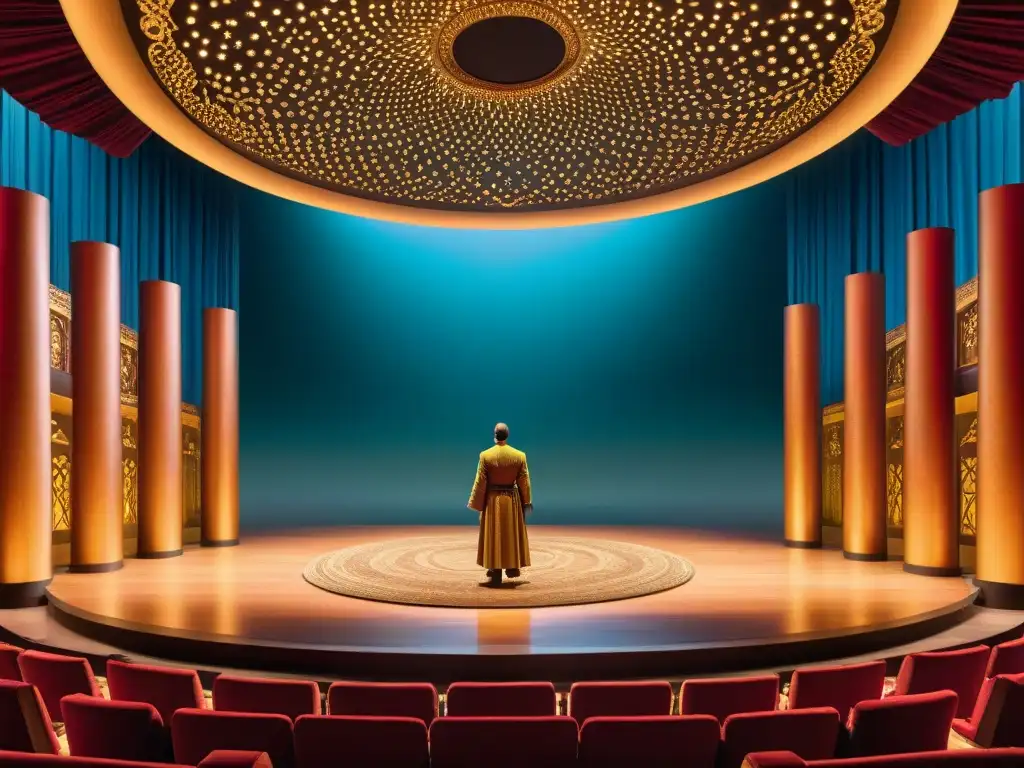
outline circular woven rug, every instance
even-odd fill
[[[582,604],[625,599],[667,590],[682,585],[695,575],[691,562],[666,551],[618,541],[539,536],[530,540],[531,564],[518,579],[505,579],[501,587],[487,587],[485,572],[476,564],[477,540],[475,535],[409,538],[362,545],[321,555],[306,566],[303,575],[308,582],[331,593],[384,602],[442,607],[487,608],[516,608]]]

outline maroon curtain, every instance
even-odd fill
[[[109,90],[93,69],[78,44],[65,18],[58,0],[0,0],[0,87],[53,128],[81,137],[116,157],[127,157],[149,136],[150,130],[129,111]]]
[[[1017,82],[1024,79],[1024,2],[1020,0],[961,0],[944,38],[926,65],[909,86],[877,117],[867,126],[868,130],[890,145],[902,145],[973,109],[985,100],[1005,98]]]

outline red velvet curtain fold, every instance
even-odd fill
[[[1017,82],[1024,79],[1024,3],[1020,0],[961,0],[943,40],[925,67],[908,87],[886,109],[867,126],[868,130],[890,145],[902,145],[973,109],[985,100],[1005,98]]]
[[[0,87],[29,109],[38,114],[48,126],[82,137],[115,157],[128,157],[150,134],[150,130],[129,111],[109,90],[90,65],[68,25],[58,0],[1,0],[0,5]]]

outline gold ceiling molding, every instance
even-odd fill
[[[957,0],[901,0],[895,18],[885,0],[792,0],[788,3],[729,0],[646,3],[605,0],[547,2],[571,20],[588,52],[572,76],[544,92],[508,103],[477,99],[458,91],[436,66],[433,52],[442,26],[474,3],[422,0],[388,4],[320,0],[309,7],[291,0],[211,0],[173,5],[166,0],[91,0],[61,0],[67,19],[90,61],[117,97],[161,136],[199,161],[263,191],[315,206],[371,218],[440,226],[511,229],[569,225],[632,218],[691,205],[757,184],[816,156],[867,123],[909,84],[942,39]],[[663,50],[644,37],[646,48],[623,46],[624,37],[600,37],[601,28],[679,33]],[[730,83],[750,98],[729,107],[729,120],[744,122],[743,132],[719,125],[709,134],[704,130],[722,107]],[[293,53],[235,35],[246,18]],[[663,94],[668,76],[687,85],[690,102]],[[391,38],[403,12],[416,21],[414,34]],[[311,83],[317,58],[336,56],[330,72],[315,70],[327,83]],[[343,31],[351,36],[332,54],[322,41]],[[644,87],[644,64],[657,69],[663,79]],[[776,9],[773,23],[761,25],[760,4]],[[833,43],[821,85],[819,62],[826,43]],[[880,51],[872,44],[881,23],[888,34]],[[324,102],[330,82],[348,84]],[[393,76],[412,70],[424,79],[403,81]],[[288,100],[287,111],[257,100]],[[748,56],[748,76],[742,81],[739,57]],[[817,43],[803,21],[825,36]],[[545,122],[522,122],[530,116],[547,115]],[[683,132],[686,114],[697,133]],[[811,73],[794,70],[801,57]],[[710,61],[720,70],[693,69]],[[639,125],[646,135],[624,135]],[[346,116],[339,133],[336,109]],[[671,124],[673,102],[682,106]],[[584,98],[588,81],[595,90]]]
[[[488,101],[505,101],[533,96],[550,89],[565,79],[577,69],[583,56],[581,41],[570,19],[556,7],[537,2],[500,0],[470,7],[458,13],[441,26],[433,50],[433,59],[440,72],[447,76],[456,89],[472,97]],[[469,27],[481,21],[501,17],[520,17],[534,19],[545,23],[559,34],[565,46],[564,58],[553,72],[536,80],[520,84],[502,85],[481,80],[464,71],[456,61],[453,50],[456,38]]]

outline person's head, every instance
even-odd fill
[[[496,443],[503,443],[507,441],[509,436],[509,429],[507,425],[503,423],[498,423],[494,429],[494,439]]]

